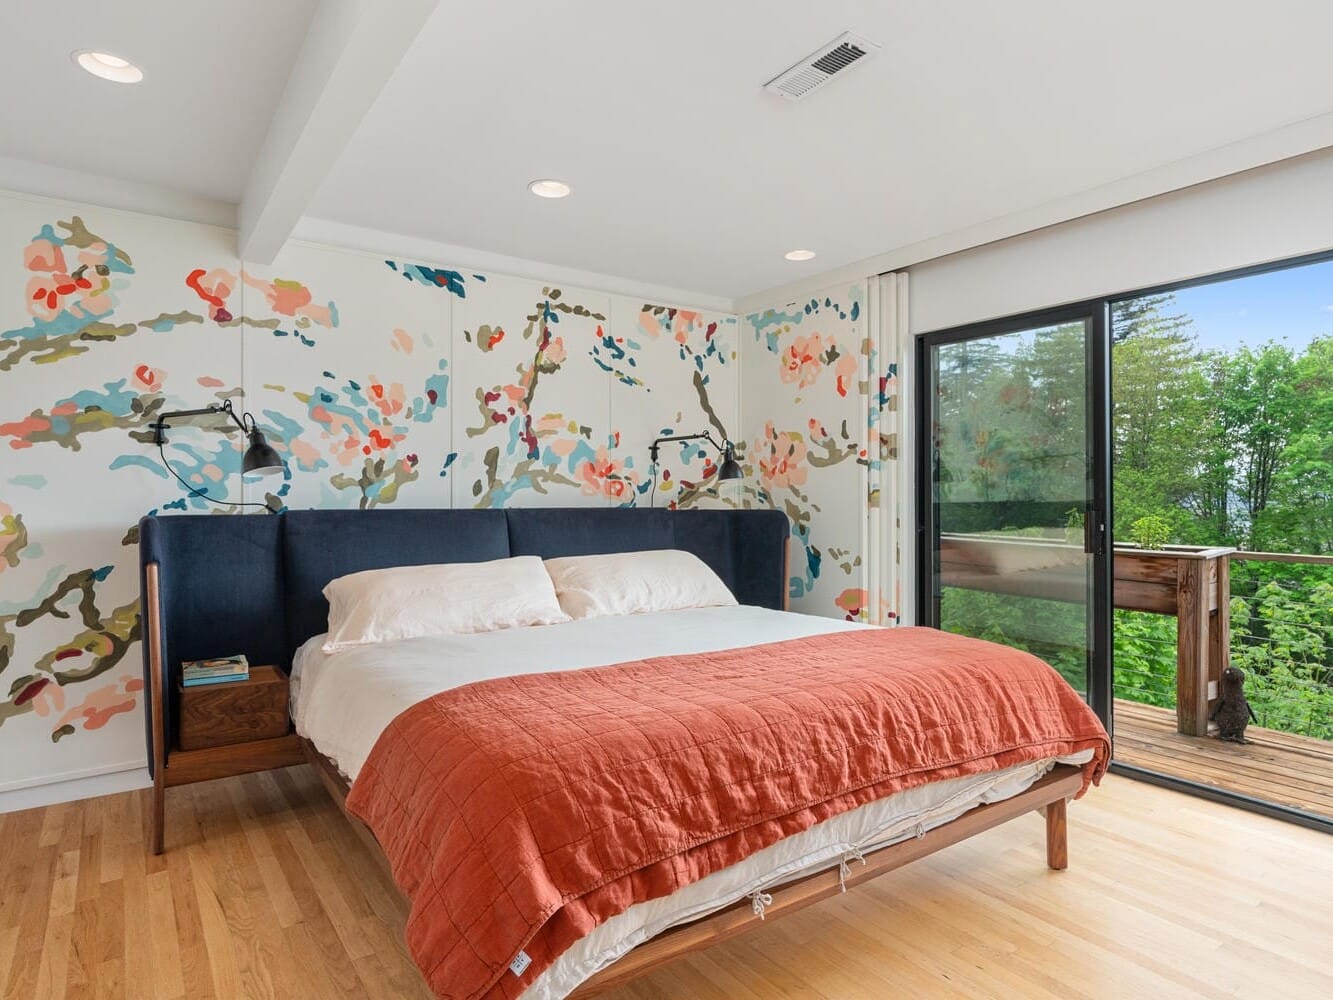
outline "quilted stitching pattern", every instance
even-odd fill
[[[383,734],[349,794],[348,807],[374,830],[411,905],[407,943],[433,990],[442,998],[515,997],[571,943],[636,902],[664,895],[833,815],[908,787],[1092,748],[1083,790],[1104,772],[1111,748],[1103,727],[1070,686],[1040,659],[1006,647],[927,629],[903,628],[824,635],[735,650],[646,660],[612,667],[495,679],[442,693],[403,712]],[[507,969],[521,948],[533,961],[520,978]]]

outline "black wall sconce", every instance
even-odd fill
[[[717,473],[717,479],[722,481],[739,479],[743,477],[742,469],[735,457],[734,446],[729,439],[720,444],[706,430],[697,434],[659,437],[653,441],[650,447],[650,461],[656,467],[659,457],[659,446],[664,443],[704,439],[721,454],[722,458]]]
[[[266,475],[282,473],[285,467],[282,459],[267,441],[263,433],[258,428],[254,416],[247,411],[238,417],[229,399],[222,403],[194,409],[162,412],[150,426],[153,432],[152,443],[158,447],[163,466],[194,496],[222,505],[247,506],[258,506],[274,512],[268,503],[219,500],[184,480],[168,462],[164,449],[166,441],[165,432],[171,428],[167,420],[207,415],[226,414],[248,437],[248,445],[242,459],[242,474]]]

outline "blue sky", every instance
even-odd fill
[[[1192,287],[1175,292],[1176,312],[1188,314],[1194,319],[1193,329],[1201,348],[1212,350],[1233,350],[1241,344],[1257,346],[1270,339],[1284,342],[1294,350],[1304,349],[1318,334],[1333,334],[1333,261],[1325,262]]]

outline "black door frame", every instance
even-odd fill
[[[1097,299],[937,331],[916,337],[915,352],[916,411],[914,417],[917,446],[915,475],[917,570],[917,622],[939,628],[939,609],[935,597],[935,583],[938,577],[938,552],[934,540],[937,532],[934,487],[931,382],[930,356],[933,347],[1083,320],[1090,323],[1088,366],[1091,382],[1087,395],[1092,483],[1089,526],[1093,566],[1088,701],[1110,733],[1113,725],[1113,650],[1112,646],[1113,552],[1110,538],[1112,521],[1110,335],[1109,301]]]

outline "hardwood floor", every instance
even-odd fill
[[[1222,741],[1213,736],[1203,737],[1185,735],[1176,731],[1176,717],[1172,710],[1117,699],[1115,703],[1114,731],[1116,759],[1160,772],[1290,806],[1325,817],[1333,817],[1333,743],[1250,725],[1245,745]]]
[[[777,997],[847,1000],[891,997],[1333,997],[1333,837],[1114,776],[1069,809],[1070,867],[1066,873],[1046,870],[1042,816],[1019,819],[750,934],[662,969],[605,997],[611,1000],[758,1000]],[[6,997],[301,998],[427,998],[401,943],[402,912],[380,869],[305,766],[173,789],[168,794],[167,854],[156,858],[146,852],[146,791],[0,816],[5,865],[0,871],[0,983]]]

